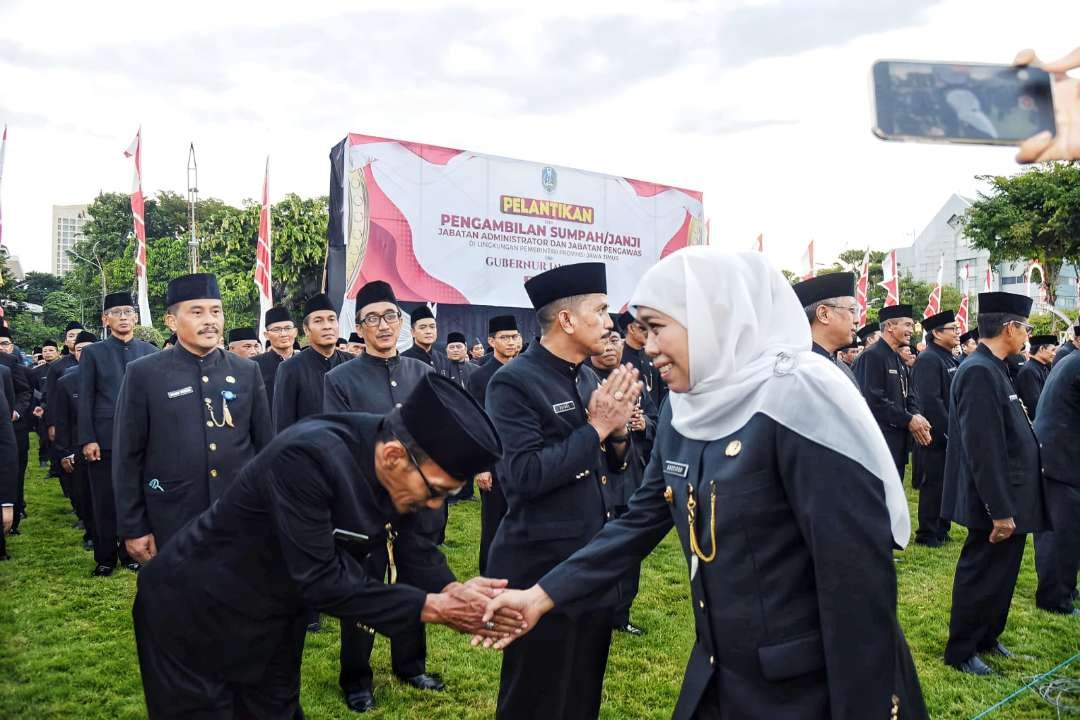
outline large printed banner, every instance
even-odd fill
[[[638,279],[659,258],[686,245],[703,243],[702,196],[700,192],[578,170],[352,133],[331,150],[331,195],[327,289],[335,299],[342,298],[342,316],[351,317],[356,293],[364,283],[378,278],[390,282],[400,300],[519,307],[531,306],[522,285],[528,278],[559,265],[598,260],[607,263],[610,306],[615,310],[626,304]]]

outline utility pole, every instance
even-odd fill
[[[189,147],[189,154],[187,170],[187,197],[189,208],[189,217],[190,237],[189,242],[190,270],[193,274],[198,271],[198,242],[196,232],[195,210],[198,199],[198,173],[193,142]]]

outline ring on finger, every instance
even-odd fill
[[[624,393],[621,391],[615,391],[617,392],[613,393],[613,398],[617,401],[621,401],[624,397]]]
[[[490,631],[495,629],[495,623],[492,621],[488,621],[484,623],[484,625],[485,629]]]

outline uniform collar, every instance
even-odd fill
[[[576,379],[576,378],[582,363],[571,363],[555,355],[542,346],[540,342],[532,343],[525,354],[535,357],[542,364],[551,368],[561,375],[571,379]]]
[[[400,363],[400,353],[395,353],[395,355],[389,358],[382,358],[371,355],[365,352],[358,359],[363,363],[382,368],[393,367]]]
[[[1008,363],[1004,360],[999,358],[990,350],[988,346],[982,343],[978,343],[974,356],[976,354],[984,356],[995,363],[1008,375],[1009,368]]]
[[[812,351],[830,360],[835,360],[835,355],[829,352],[822,346],[815,342],[812,342]]]
[[[177,357],[185,361],[201,365],[210,366],[214,365],[224,356],[225,352],[220,348],[216,348],[206,355],[201,357],[197,356],[186,349],[183,345],[178,342],[172,349],[176,352]]]
[[[110,342],[114,344],[118,345],[122,347],[127,347],[132,345],[136,340],[134,336],[129,340],[125,342],[118,339],[114,336],[110,334],[109,336],[105,338],[105,342]]]

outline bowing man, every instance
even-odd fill
[[[129,553],[140,562],[147,562],[189,521],[218,499],[235,479],[237,471],[271,440],[273,432],[262,378],[256,363],[220,349],[224,320],[216,276],[199,273],[174,278],[167,287],[165,324],[178,335],[178,345],[130,364],[117,404],[118,411],[114,440],[113,471],[118,529]]]
[[[245,466],[219,500],[178,533],[140,574],[133,612],[137,648],[148,715],[153,720],[200,718],[251,718],[285,720],[303,716],[299,710],[300,674],[307,606],[338,617],[367,633],[415,633],[425,623],[441,623],[462,631],[499,635],[521,629],[520,619],[502,618],[485,628],[480,620],[485,602],[506,583],[477,577],[464,584],[457,582],[437,548],[410,530],[417,507],[436,508],[468,478],[490,466],[501,454],[500,442],[488,418],[458,385],[432,374],[422,380],[400,408],[382,415],[347,413],[321,416],[289,427]],[[400,581],[388,583],[368,572],[363,559],[374,549],[391,547],[391,580],[401,567]]]
[[[945,662],[963,672],[976,675],[989,675],[992,671],[978,654],[985,653],[1007,658],[1012,655],[998,640],[1004,630],[1023,555],[1027,533],[1048,530],[1038,441],[1010,379],[1006,359],[1019,353],[1027,342],[1030,326],[1026,322],[1033,301],[1029,297],[1005,292],[979,293],[979,347],[957,370],[952,383],[942,516],[968,528],[968,535],[959,557],[954,578],[949,636],[944,655]]]
[[[858,308],[854,297],[856,280],[854,273],[841,272],[826,274],[795,284],[793,288],[803,308],[811,328],[812,350],[829,360],[840,369],[857,388],[858,383],[853,372],[837,355],[839,350],[848,346],[854,338],[858,314]]]
[[[728,254],[709,247],[690,247],[671,254],[645,272],[629,304],[649,332],[646,350],[669,387],[644,485],[632,496],[627,514],[607,525],[591,542],[522,593],[510,591],[489,603],[489,611],[508,606],[522,611],[534,633],[539,615],[597,598],[675,529],[687,561],[696,637],[673,716],[675,720],[737,718],[864,720],[871,718],[927,718],[918,680],[896,616],[896,581],[891,547],[907,543],[910,531],[906,500],[889,450],[879,434],[865,431],[873,418],[854,386],[811,348],[805,313],[785,278],[757,252]],[[494,643],[509,650],[530,636]]]

